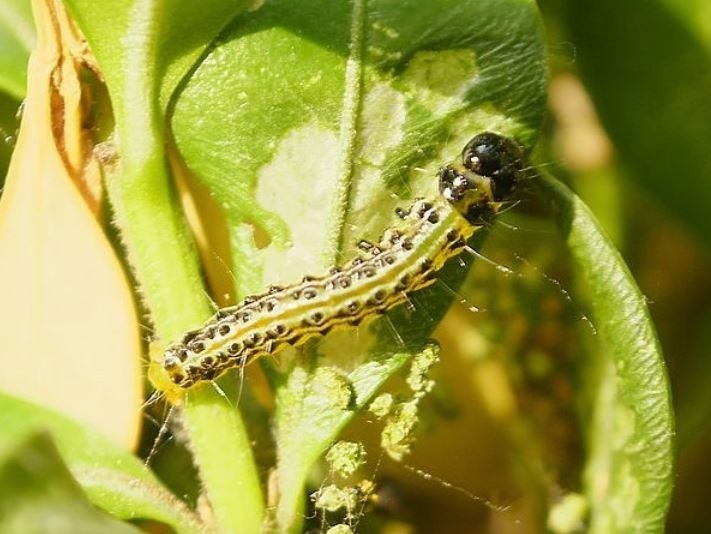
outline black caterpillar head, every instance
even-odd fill
[[[520,147],[515,141],[491,132],[485,132],[475,136],[463,149],[460,162],[442,168],[439,173],[439,191],[470,223],[479,225],[488,222],[496,214],[500,202],[510,198],[519,182],[523,166],[523,156]]]

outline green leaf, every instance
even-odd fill
[[[34,46],[35,40],[35,33],[29,0],[4,0],[0,5],[0,92],[4,92],[18,101],[24,97],[26,90],[26,83],[27,65],[30,52]]]
[[[670,500],[673,472],[673,417],[668,380],[661,350],[644,298],[619,253],[612,245],[587,207],[568,189],[552,177],[543,176],[542,185],[553,207],[582,280],[588,289],[599,352],[589,377],[594,398],[593,415],[587,426],[589,447],[585,481],[591,512],[590,532],[662,532]]]
[[[711,107],[708,96],[711,92],[711,10],[709,2],[677,0],[635,0],[623,2],[613,0],[565,2],[565,15],[582,74],[604,124],[623,162],[636,182],[693,229],[707,245],[711,244],[711,221],[708,216],[708,200],[711,196],[711,160],[708,156],[708,141],[711,137]]]
[[[232,267],[238,297],[264,290],[269,284],[291,284],[305,274],[316,275],[354,255],[358,239],[376,239],[393,221],[395,206],[406,207],[414,197],[436,194],[437,167],[454,158],[473,134],[489,129],[513,136],[529,148],[536,137],[545,101],[546,77],[542,38],[534,2],[516,0],[467,2],[440,0],[432,2],[381,0],[370,1],[274,0],[256,12],[237,17],[194,72],[176,100],[172,123],[175,140],[187,166],[204,186],[227,222]],[[358,332],[331,334],[292,369],[286,351],[276,357],[283,364],[277,375],[277,441],[280,502],[276,514],[281,529],[298,529],[305,479],[312,463],[385,380],[392,375],[425,340],[452,300],[450,293],[441,288],[417,296],[414,315],[403,310]],[[346,408],[329,400],[343,388],[352,391],[354,403]],[[465,273],[457,265],[444,281],[455,288]]]
[[[31,436],[42,431],[50,432],[61,455],[93,504],[122,519],[152,519],[169,525],[179,532],[194,532],[200,528],[198,520],[182,503],[163,487],[150,471],[136,458],[110,440],[83,426],[51,411],[11,396],[0,394],[0,427],[3,431],[0,435],[0,451],[16,448]]]
[[[63,533],[102,532],[112,534],[139,532],[135,528],[116,520],[94,508],[83,493],[62,461],[50,438],[42,433],[22,440],[10,454],[0,460],[0,532],[22,532],[26,534],[50,532],[58,534]]]

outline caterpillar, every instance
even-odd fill
[[[377,244],[362,241],[357,245],[363,254],[340,267],[334,267],[322,276],[305,276],[301,282],[284,287],[271,286],[264,294],[247,297],[241,304],[221,309],[201,327],[187,332],[154,362],[151,378],[157,389],[173,396],[203,382],[215,379],[231,368],[238,368],[277,351],[284,345],[298,346],[313,336],[324,335],[335,328],[357,326],[369,317],[381,314],[407,300],[409,294],[430,285],[447,260],[459,254],[475,231],[489,224],[520,183],[523,170],[522,150],[515,141],[492,132],[485,132],[477,135],[466,144],[459,160],[441,168],[437,175],[440,195],[431,200],[417,199],[408,210],[395,210],[400,220],[384,232]]]

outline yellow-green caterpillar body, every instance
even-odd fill
[[[431,284],[447,260],[460,253],[473,233],[489,223],[520,182],[523,160],[519,146],[511,140],[489,131],[474,137],[464,148],[460,161],[443,167],[438,174],[440,195],[430,200],[417,199],[409,210],[397,210],[400,220],[383,234],[378,243],[359,242],[363,255],[320,276],[305,276],[301,282],[285,287],[272,287],[264,294],[248,297],[241,304],[220,310],[200,328],[185,333],[181,339],[171,345],[153,365],[151,376],[158,390],[185,390],[205,381],[213,380],[229,369],[243,366],[286,345],[297,346],[316,335],[323,335],[334,328],[356,326],[369,317],[383,313],[407,300],[408,295]]]

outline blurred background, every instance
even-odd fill
[[[677,477],[667,529],[671,532],[702,532],[711,526],[711,511],[705,491],[711,483],[711,236],[711,3],[706,0],[575,0],[543,0],[540,5],[549,40],[550,112],[537,153],[537,162],[573,186],[598,217],[628,263],[648,301],[663,347],[671,379],[677,427]],[[455,306],[436,333],[446,352],[438,387],[427,407],[433,417],[406,466],[383,462],[379,476],[383,481],[376,508],[382,511],[382,522],[377,513],[362,526],[390,532],[409,532],[415,523],[425,532],[450,531],[465,523],[493,532],[526,531],[515,519],[531,514],[556,491],[567,492],[578,487],[583,446],[576,420],[576,382],[573,362],[590,333],[584,311],[558,288],[573,285],[564,252],[550,221],[530,201],[494,229],[485,252],[496,261],[512,266],[525,276],[505,277],[494,268],[478,265],[461,293],[485,312],[474,315],[466,306]],[[5,174],[15,138],[24,90],[25,64],[34,39],[27,1],[0,0],[0,183]],[[477,499],[482,496],[512,508],[513,514],[494,512]],[[426,465],[429,479],[413,470]],[[368,421],[349,432],[363,433]],[[554,481],[541,487],[541,478]]]
[[[580,0],[573,2],[549,0],[540,3],[547,29],[551,53],[550,126],[550,153],[613,237],[645,294],[658,331],[670,374],[676,419],[677,477],[668,525],[670,532],[705,531],[711,524],[711,516],[704,490],[711,482],[709,454],[711,443],[711,390],[707,385],[711,376],[711,218],[711,153],[707,148],[711,138],[711,3],[702,0],[690,1],[664,0],[650,2],[634,0],[624,2]]]

